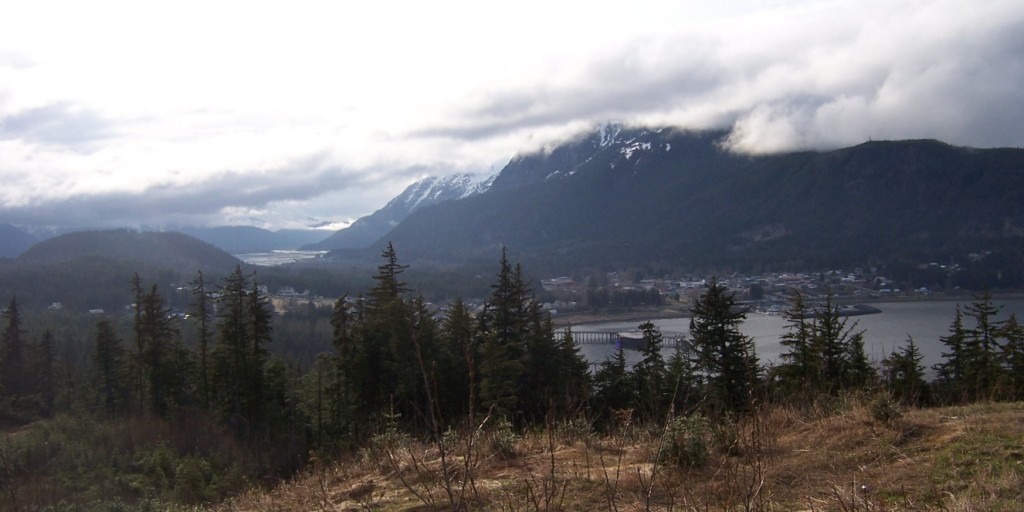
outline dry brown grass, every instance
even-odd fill
[[[874,419],[867,405],[850,405],[837,414],[820,409],[770,408],[742,421],[711,450],[707,464],[692,469],[657,464],[661,430],[626,427],[613,435],[599,436],[547,431],[527,434],[518,440],[515,457],[504,457],[481,442],[476,449],[479,459],[469,468],[475,485],[467,494],[464,510],[536,511],[541,510],[681,510],[876,511],[933,510],[961,511],[990,510],[1017,510],[1024,501],[1024,402],[906,410],[900,419],[886,423]],[[223,511],[303,510],[357,511],[362,510],[409,511],[451,508],[441,485],[442,467],[437,447],[408,442],[393,452],[395,463],[381,462],[379,453],[330,464],[315,464],[304,475],[269,492],[253,492],[220,506]],[[467,476],[460,465],[466,452],[455,448],[448,471],[462,471],[455,480]],[[431,494],[432,501],[416,497]]]

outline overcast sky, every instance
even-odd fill
[[[42,225],[106,226],[250,224],[270,228],[342,225],[377,209],[414,180],[432,174],[497,172],[514,154],[540,148],[600,123],[611,121],[732,131],[725,144],[733,151],[756,153],[841,147],[873,139],[936,138],[955,144],[983,147],[1024,146],[1024,3],[1019,0],[908,1],[898,0],[659,2],[467,1],[291,2],[51,2],[35,0],[4,3],[0,22],[0,222]]]

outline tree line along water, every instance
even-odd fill
[[[923,356],[922,364],[930,377],[935,376],[931,366],[939,363],[946,348],[940,341],[940,337],[948,335],[957,304],[965,306],[974,300],[966,297],[958,300],[927,300],[871,303],[882,312],[868,315],[847,317],[848,325],[856,325],[856,330],[864,330],[865,350],[870,360],[877,365],[911,337],[919,347]],[[778,363],[780,354],[785,351],[779,340],[786,330],[785,319],[780,315],[749,312],[741,327],[741,332],[754,338],[759,357],[763,363]],[[635,330],[643,320],[580,324],[572,328],[578,331],[618,332]],[[1006,320],[1012,313],[1024,318],[1024,299],[1012,299],[1002,300],[995,298],[992,303],[1001,309],[997,320]],[[615,345],[583,345],[580,350],[591,364],[600,363],[612,355],[615,349]],[[688,333],[690,319],[686,317],[651,320],[663,332]],[[626,354],[629,361],[634,362],[640,358],[637,352],[630,351]],[[675,349],[666,346],[663,350],[667,354]]]

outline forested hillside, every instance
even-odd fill
[[[389,244],[366,295],[340,297],[323,316],[310,309],[277,318],[257,277],[238,266],[220,279],[197,272],[188,283],[189,317],[171,314],[164,288],[136,273],[124,278],[133,305],[118,315],[97,315],[85,335],[68,323],[25,322],[16,293],[6,305],[0,346],[0,423],[8,432],[0,441],[0,481],[11,509],[148,509],[218,503],[258,484],[273,486],[303,469],[325,475],[326,467],[360,458],[387,470],[385,480],[350,495],[332,488],[351,477],[320,481],[321,505],[375,497],[375,487],[403,487],[427,508],[494,509],[521,498],[536,505],[562,500],[570,481],[556,474],[555,436],[570,436],[584,443],[586,459],[574,469],[600,468],[596,479],[586,478],[611,509],[627,498],[618,489],[648,489],[642,503],[663,508],[684,497],[670,480],[655,486],[658,471],[691,472],[725,493],[703,495],[767,508],[777,497],[720,477],[715,465],[741,481],[768,476],[777,431],[765,428],[781,414],[815,423],[855,412],[861,425],[896,447],[903,436],[917,436],[914,424],[899,423],[908,407],[1024,399],[1024,331],[1015,316],[997,320],[999,307],[985,291],[951,317],[936,381],[927,383],[916,343],[910,338],[876,366],[866,359],[863,334],[843,316],[830,294],[822,304],[808,304],[796,292],[787,311],[780,363],[768,367],[759,359],[754,341],[739,329],[748,314],[730,291],[712,279],[695,298],[687,343],[665,357],[661,332],[650,322],[640,323],[639,362],[628,365],[621,344],[605,362],[584,361],[570,329],[558,332],[524,279],[522,267],[501,253],[484,307],[472,312],[461,300],[438,312],[408,289],[402,278],[407,269]],[[548,477],[534,476],[519,493],[495,494],[477,486],[485,460],[512,461],[536,450],[520,443],[526,437],[546,445]],[[273,344],[328,334],[312,364],[299,362],[294,349],[274,350]],[[619,487],[626,448],[642,441],[648,452],[634,452],[637,487]],[[914,493],[886,484],[893,494],[944,507],[948,495]],[[951,499],[973,499],[956,474],[940,473]],[[1019,498],[1019,488],[991,481],[1001,495],[984,499],[1001,505]],[[996,468],[982,478],[1020,478],[1018,466]],[[1002,442],[985,439],[1001,457],[1012,457]],[[801,476],[791,473],[772,484],[783,486]]]
[[[224,276],[239,263],[237,259],[223,251],[189,236],[174,232],[135,232],[127,230],[77,232],[63,235],[35,244],[15,260],[0,263],[0,292],[10,295],[16,294],[23,305],[30,309],[39,309],[58,303],[67,308],[79,311],[93,309],[118,310],[133,302],[125,283],[135,271],[146,275],[164,287],[174,283],[184,283],[199,269],[217,276]],[[170,298],[176,307],[184,306],[174,297]]]

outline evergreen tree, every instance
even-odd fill
[[[598,413],[607,422],[613,412],[633,408],[635,397],[634,381],[629,373],[623,347],[619,344],[611,357],[601,363],[594,376],[594,402],[597,406]]]
[[[460,356],[461,364],[457,365],[458,369],[452,371],[451,376],[455,381],[450,387],[453,399],[465,405],[463,409],[473,422],[477,411],[477,386],[477,364],[480,350],[479,341],[472,317],[462,299],[456,299],[448,309],[442,327],[442,336],[448,343],[452,352]]]
[[[132,400],[138,407],[142,407],[145,402],[145,363],[142,359],[146,350],[142,328],[142,306],[143,288],[141,276],[136,272],[132,274],[131,284],[134,301],[132,305],[133,311],[133,321],[132,325],[134,349],[129,355],[128,364],[132,382]]]
[[[141,362],[146,381],[145,391],[148,399],[150,413],[160,417],[166,416],[172,403],[181,400],[185,382],[185,370],[182,359],[182,351],[178,342],[178,333],[169,316],[170,310],[162,296],[158,294],[156,285],[152,285],[150,292],[142,295],[136,309],[139,313],[139,324],[137,334],[141,340],[139,344],[143,349],[143,353],[135,355],[135,359]]]
[[[270,313],[266,310],[267,300],[255,281],[250,284],[248,279],[242,274],[240,266],[236,266],[236,271],[224,278],[217,301],[217,339],[212,353],[213,365],[213,387],[217,394],[219,410],[225,420],[237,434],[254,434],[264,429],[267,393],[264,380],[268,357],[263,344],[270,339]]]
[[[92,358],[97,394],[97,398],[103,411],[108,415],[116,415],[122,412],[126,406],[128,391],[125,379],[128,373],[123,346],[107,319],[100,319],[96,325],[95,343]]]
[[[266,345],[272,342],[272,326],[273,312],[265,288],[258,283],[256,274],[253,272],[250,279],[250,290],[246,297],[247,301],[247,331],[251,338],[249,342],[254,361],[267,361],[268,357]]]
[[[700,377],[697,373],[692,359],[688,349],[683,347],[677,347],[667,364],[668,383],[671,387],[672,398],[671,405],[673,414],[678,415],[688,411],[699,402],[702,396],[701,390],[703,386]]]
[[[975,297],[976,301],[966,307],[966,316],[974,319],[974,327],[964,330],[963,354],[964,352],[963,377],[966,393],[974,399],[992,398],[996,391],[996,386],[1002,379],[1002,365],[1000,364],[1001,348],[998,341],[1003,323],[995,320],[1001,308],[992,304],[991,295],[986,288],[981,295]]]
[[[350,328],[352,361],[350,365],[346,365],[348,384],[352,390],[350,406],[356,416],[362,420],[354,425],[366,424],[384,408],[392,403],[392,398],[386,390],[392,386],[392,382],[386,382],[385,363],[386,345],[381,340],[379,329],[370,325],[371,315],[369,301],[359,296],[354,302],[350,314]]]
[[[375,413],[382,413],[385,406],[394,406],[394,413],[408,421],[423,419],[420,413],[427,411],[423,407],[423,379],[416,355],[413,305],[402,296],[410,291],[400,277],[407,267],[399,264],[393,246],[389,243],[382,253],[385,262],[378,266],[378,271],[374,278],[376,285],[369,292],[361,330],[361,341],[368,351],[375,351],[374,366],[377,375],[367,375],[368,379],[363,381],[364,390],[372,390],[370,395],[377,397],[368,405],[373,407]]]
[[[815,309],[815,344],[820,351],[821,365],[819,380],[824,383],[824,389],[830,393],[835,393],[849,386],[851,382],[851,340],[858,335],[862,335],[862,331],[854,333],[856,323],[848,327],[847,320],[840,315],[839,306],[833,302],[834,296],[830,290],[826,295],[826,300],[820,307]]]
[[[817,328],[815,321],[816,316],[799,291],[793,291],[791,305],[781,314],[786,322],[786,331],[781,335],[780,344],[789,350],[780,355],[782,363],[778,369],[779,385],[787,392],[802,391],[805,396],[818,390],[821,384],[822,355],[816,334]]]
[[[210,364],[209,351],[212,343],[211,322],[211,302],[209,293],[206,288],[206,284],[203,272],[199,271],[195,279],[191,281],[193,300],[190,311],[198,326],[199,372],[199,388],[198,393],[204,408],[209,409],[211,405]]]
[[[523,360],[524,368],[519,396],[523,399],[520,404],[520,411],[529,422],[542,421],[547,413],[563,414],[565,383],[565,377],[559,352],[558,342],[555,337],[549,316],[544,313],[540,304],[531,297],[523,297],[527,302],[526,306],[528,318],[523,336],[526,351]]]
[[[521,385],[525,369],[526,344],[525,335],[528,322],[526,292],[520,272],[512,268],[507,258],[507,254],[503,249],[499,264],[498,280],[492,287],[493,291],[479,318],[478,329],[483,338],[480,368],[480,396],[482,405],[486,408],[493,408],[499,416],[511,417],[518,409]]]
[[[565,413],[571,413],[584,403],[589,396],[591,381],[587,362],[574,340],[571,328],[566,328],[560,337],[557,347],[558,352],[559,382],[563,389],[562,395],[564,402],[562,409]]]
[[[847,382],[848,386],[854,389],[860,389],[868,386],[877,380],[877,373],[874,367],[870,363],[866,355],[863,332],[857,332],[852,335],[847,345]]]
[[[1024,327],[1018,322],[1015,314],[1011,314],[1003,326],[1001,335],[1004,340],[1003,349],[1003,362],[1010,386],[1011,398],[1015,400],[1024,399]]]
[[[480,367],[480,399],[483,409],[491,410],[499,417],[512,417],[517,410],[518,404],[518,381],[524,370],[521,358],[512,357],[513,351],[508,345],[504,344],[496,333],[483,331],[481,335],[483,340]]]
[[[643,336],[640,350],[642,359],[633,367],[632,376],[637,394],[637,399],[636,403],[641,419],[658,422],[662,420],[668,400],[667,372],[664,360],[660,352],[663,341],[663,337],[660,331],[651,321],[642,323],[638,326]]]
[[[947,347],[948,351],[941,354],[943,361],[933,366],[936,371],[939,386],[947,395],[960,400],[965,399],[965,367],[967,363],[966,345],[966,332],[963,326],[963,316],[959,303],[955,309],[955,315],[947,336],[940,337],[940,341]]]
[[[330,321],[333,330],[332,343],[334,350],[334,383],[329,387],[330,399],[331,422],[339,435],[354,435],[356,424],[354,414],[355,395],[357,391],[355,384],[357,356],[356,340],[353,334],[353,327],[347,296],[342,296],[334,304]]]
[[[458,405],[452,397],[447,396],[447,386],[442,386],[441,382],[448,384],[448,375],[458,367],[456,357],[447,344],[439,343],[439,328],[423,297],[418,297],[409,302],[409,318],[408,323],[410,342],[405,356],[411,360],[411,374],[419,378],[410,383],[410,399],[413,409],[435,436],[440,435],[448,412]]]
[[[695,353],[694,362],[698,372],[706,376],[707,394],[714,409],[723,412],[739,412],[748,410],[752,404],[753,395],[760,371],[753,339],[742,334],[738,328],[745,318],[745,312],[737,305],[733,294],[729,293],[724,285],[719,285],[717,280],[713,280],[693,305],[690,326],[691,338]]]
[[[369,294],[371,306],[382,307],[399,299],[409,290],[399,277],[408,267],[398,263],[396,251],[390,241],[381,254],[386,262],[378,266],[378,273],[373,278],[377,284]]]
[[[913,338],[908,336],[907,344],[900,348],[900,352],[893,352],[888,358],[883,361],[883,367],[890,392],[901,402],[909,404],[918,404],[926,401],[927,384],[924,379],[924,369],[921,363],[923,356],[914,342]]]

